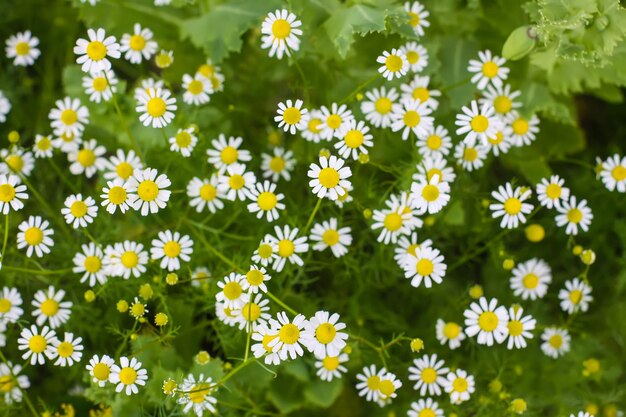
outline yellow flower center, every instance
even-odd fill
[[[377,99],[375,103],[374,104],[376,112],[380,113],[381,114],[386,114],[390,112],[391,111],[393,102],[388,98],[386,97],[382,97],[378,99]]]
[[[221,151],[220,155],[221,161],[226,164],[231,164],[238,160],[238,149],[232,146],[227,146]]]
[[[181,252],[181,247],[179,243],[175,241],[168,241],[164,246],[163,250],[165,255],[166,256],[170,258],[174,258],[178,256]]]
[[[95,91],[100,92],[104,92],[106,89],[108,85],[107,81],[105,77],[95,77],[92,81],[92,86]]]
[[[72,215],[76,218],[81,218],[85,216],[87,214],[88,208],[87,204],[83,201],[77,200],[70,206],[70,211]]]
[[[289,107],[284,110],[283,115],[283,119],[286,123],[290,125],[297,124],[301,119],[302,115],[300,111],[300,110],[295,107]]]
[[[449,339],[453,339],[457,338],[460,333],[460,327],[457,323],[449,322],[444,325],[443,332],[445,337]]]
[[[561,335],[557,334],[553,334],[549,339],[548,342],[550,345],[551,346],[556,349],[560,348],[562,346],[563,342]]]
[[[326,188],[331,189],[335,187],[339,184],[340,178],[339,172],[336,169],[329,167],[322,169],[318,175],[318,179],[321,185]]]
[[[491,78],[495,77],[498,73],[499,68],[497,64],[492,61],[488,61],[483,64],[482,71],[483,75],[484,75],[489,78]]]
[[[131,36],[129,44],[130,48],[136,51],[140,51],[144,49],[146,42],[145,38],[141,35],[140,34],[136,34]]]
[[[375,375],[371,376],[367,379],[367,387],[368,387],[370,391],[375,391],[379,390],[381,382],[380,378],[378,376]]]
[[[379,389],[382,395],[386,397],[391,396],[395,391],[395,386],[391,380],[384,380],[380,382],[380,387]]]
[[[124,384],[125,385],[129,385],[133,384],[136,380],[137,378],[137,374],[136,370],[130,367],[125,367],[120,370],[119,376],[120,382]]]
[[[283,19],[277,19],[272,25],[271,31],[275,38],[282,40],[286,39],[289,35],[291,31],[291,25],[287,20]]]
[[[132,175],[133,171],[133,167],[130,163],[126,162],[120,162],[116,167],[116,174],[121,178],[125,180],[126,180]]]
[[[190,391],[189,396],[189,400],[193,403],[197,404],[202,403],[210,392],[210,384],[202,383],[193,386]]]
[[[282,172],[284,169],[286,164],[284,159],[283,158],[279,156],[275,156],[270,160],[269,165],[270,170],[277,173]]]
[[[204,184],[200,189],[199,193],[201,198],[205,201],[212,201],[217,195],[217,190],[213,185],[209,184]]]
[[[416,27],[420,22],[420,16],[416,13],[412,12],[408,12],[409,16],[409,23],[412,27]]]
[[[29,43],[21,41],[23,42],[18,42],[15,46],[15,50],[17,54],[18,55],[22,56],[26,55],[30,52],[30,48]]]
[[[411,64],[415,64],[419,61],[420,57],[419,53],[418,53],[415,51],[408,51],[406,54],[407,61]]]
[[[203,92],[204,88],[203,84],[201,81],[197,80],[192,80],[189,84],[187,89],[191,94],[196,95],[197,95]]]
[[[39,150],[44,151],[49,150],[52,145],[52,143],[49,137],[47,135],[46,137],[42,137],[37,143],[36,146]]]
[[[329,371],[333,371],[337,369],[340,363],[339,364],[339,359],[338,357],[334,357],[326,356],[322,361],[322,365],[325,369]]]
[[[166,102],[162,98],[158,97],[154,97],[149,99],[146,108],[149,115],[155,118],[160,117],[164,115],[166,111]]]
[[[430,408],[425,408],[421,410],[417,416],[418,417],[436,417],[436,413]]]
[[[493,104],[496,111],[497,112],[501,114],[505,114],[509,112],[511,109],[513,104],[509,97],[508,97],[504,95],[500,96],[497,96],[494,100]]]
[[[419,275],[423,276],[427,276],[431,274],[432,273],[434,269],[434,265],[432,261],[424,258],[419,260],[416,265],[416,271]]]
[[[24,165],[24,162],[22,157],[18,155],[10,155],[10,156],[6,158],[6,162],[10,169],[14,171],[15,172],[20,172]]]
[[[481,313],[478,320],[478,324],[480,328],[484,331],[490,332],[496,329],[499,323],[499,319],[495,313],[490,311],[485,312]]]
[[[397,213],[391,213],[387,214],[384,220],[384,226],[387,230],[392,231],[396,231],[401,228],[403,220],[402,219],[401,215]]]
[[[139,258],[136,252],[132,251],[125,251],[120,258],[120,261],[124,267],[129,269],[137,266],[139,262]]]
[[[69,126],[72,125],[77,122],[78,118],[77,114],[74,110],[70,109],[65,109],[61,114],[60,119],[64,124]]]
[[[401,57],[397,55],[390,55],[386,58],[385,63],[385,65],[387,69],[391,72],[397,72],[401,70],[403,66],[403,61]]]
[[[336,114],[332,114],[327,118],[326,122],[327,126],[331,128],[332,129],[336,129],[340,127],[342,122],[342,120],[340,116]]]
[[[619,165],[614,168],[611,172],[612,177],[617,181],[622,181],[626,180],[626,167],[622,166],[623,165]]]
[[[215,74],[215,70],[213,66],[208,64],[204,64],[199,67],[197,71],[205,77],[207,78],[211,78]]]
[[[12,185],[8,184],[3,184],[1,185],[0,186],[0,201],[4,202],[8,202],[12,201],[15,197],[16,193],[15,189]]]
[[[325,244],[329,246],[333,246],[339,242],[339,234],[336,230],[330,229],[329,229],[323,232],[322,239]]]
[[[159,189],[157,185],[154,181],[150,180],[144,180],[138,185],[137,193],[140,199],[144,201],[150,202],[154,200],[158,197]]]
[[[56,315],[59,310],[59,304],[56,300],[52,299],[47,299],[41,304],[40,308],[43,315],[50,317]]]
[[[469,162],[471,162],[475,161],[478,157],[478,151],[474,148],[466,148],[463,155],[463,159]]]
[[[283,325],[280,330],[278,336],[281,341],[285,344],[293,344],[297,342],[300,336],[300,331],[297,326],[291,323],[286,323],[288,324]]]
[[[142,317],[145,313],[145,307],[143,304],[139,303],[136,303],[132,305],[131,310],[131,314],[135,317]]]
[[[260,244],[258,248],[258,253],[261,258],[268,258],[273,255],[273,250],[270,244]]]
[[[172,63],[172,58],[169,54],[165,53],[160,53],[155,57],[155,61],[156,65],[160,68],[165,68],[169,67]]]
[[[267,211],[274,209],[277,203],[277,196],[272,192],[261,192],[257,200],[257,203],[262,210]]]
[[[499,144],[503,141],[504,137],[503,133],[500,131],[498,131],[494,137],[488,137],[488,142],[494,145],[498,145]]]
[[[182,131],[177,133],[175,137],[175,141],[178,147],[182,148],[186,148],[187,147],[191,144],[192,140],[191,136],[188,132],[184,131]]]
[[[229,179],[229,186],[234,190],[238,190],[244,187],[245,183],[245,180],[243,176],[238,174],[233,174]]]
[[[273,349],[273,348],[269,346],[270,342],[275,339],[279,335],[273,335],[267,334],[263,336],[262,344],[265,349],[267,352],[271,352]]]
[[[567,213],[567,218],[570,223],[578,224],[583,218],[583,215],[581,211],[577,208],[571,208]]]
[[[336,334],[336,330],[334,326],[330,323],[323,323],[318,326],[315,333],[316,338],[320,343],[325,344],[331,343],[335,338]]]
[[[412,97],[417,100],[419,100],[423,103],[427,101],[430,97],[430,94],[428,89],[424,87],[418,87],[413,90]]]
[[[557,184],[552,183],[547,186],[545,190],[546,196],[550,198],[551,199],[558,199],[561,195],[561,187]]]
[[[405,125],[412,128],[413,127],[417,126],[420,122],[421,118],[419,114],[415,111],[414,110],[410,110],[405,113],[403,117],[403,121]]]
[[[579,304],[582,299],[583,294],[581,290],[575,289],[576,290],[572,290],[569,294],[569,298],[572,303],[576,305]]]
[[[423,369],[421,373],[421,378],[424,383],[429,384],[430,384],[436,381],[437,377],[437,373],[435,369],[431,367],[426,367],[428,368]]]
[[[420,245],[418,244],[412,244],[406,249],[406,253],[409,254],[416,255],[416,249],[420,247]]]
[[[504,204],[504,209],[507,214],[511,215],[515,215],[519,213],[521,211],[522,205],[521,201],[518,198],[512,197],[506,200]]]
[[[44,236],[43,232],[40,228],[36,227],[30,227],[25,231],[24,238],[27,243],[31,246],[36,246],[42,243]]]
[[[0,301],[0,314],[2,314],[6,313],[11,309],[12,305],[12,304],[9,300],[5,298],[1,298]]]
[[[254,303],[246,303],[242,308],[242,314],[245,320],[253,322],[257,320],[261,315],[261,309],[258,304]]]
[[[516,336],[520,336],[521,335],[523,331],[523,327],[522,323],[518,320],[512,320],[508,322],[508,326],[509,334],[514,337]]]
[[[422,196],[426,201],[431,202],[436,201],[440,194],[438,187],[434,185],[429,184],[425,186],[424,187],[422,191]]]
[[[94,273],[98,272],[101,268],[101,263],[100,259],[96,256],[90,256],[85,258],[84,265],[85,270],[90,273]]]
[[[472,130],[479,133],[485,132],[488,129],[489,125],[489,121],[487,117],[482,115],[478,115],[473,117],[470,123]]]
[[[459,392],[460,393],[465,392],[468,388],[468,384],[466,379],[464,378],[458,377],[454,380],[453,384],[453,388],[455,392]]]
[[[124,188],[120,186],[114,186],[109,190],[108,195],[109,201],[113,204],[117,205],[121,204],[126,200],[127,196],[127,194]]]
[[[226,298],[230,300],[235,300],[239,298],[243,291],[241,286],[238,282],[234,281],[230,281],[224,285],[223,291]]]
[[[322,123],[323,122],[319,119],[317,118],[313,118],[309,120],[308,126],[308,130],[309,130],[313,133],[319,133],[321,130],[320,126]]]
[[[261,271],[256,269],[252,269],[246,273],[246,278],[249,284],[255,286],[257,286],[261,284],[264,280],[264,275]]]
[[[57,349],[58,355],[63,358],[67,358],[71,356],[74,351],[74,347],[71,342],[67,342],[63,341],[65,342],[60,343]]]
[[[523,286],[528,289],[534,289],[538,286],[539,282],[539,278],[536,274],[532,273],[528,273],[530,274],[525,275],[522,280]]]
[[[97,363],[93,368],[92,372],[94,377],[99,380],[102,381],[107,381],[109,377],[110,373],[110,367],[107,365],[103,363]]]
[[[43,353],[47,346],[47,342],[45,338],[43,336],[39,335],[33,335],[29,340],[29,349],[34,353]]]
[[[0,392],[8,393],[9,392],[16,386],[15,382],[12,376],[10,375],[3,375],[5,376],[0,376]]]
[[[528,121],[522,118],[517,118],[512,124],[512,128],[515,134],[518,135],[523,135],[527,133],[528,132],[529,126]]]
[[[440,179],[444,176],[443,175],[442,171],[436,168],[433,168],[427,171],[427,179],[430,181],[436,174]]]
[[[89,58],[94,61],[99,61],[105,58],[107,53],[107,49],[103,42],[97,41],[92,41],[87,45],[86,52]]]
[[[295,251],[295,247],[294,243],[290,240],[286,239],[284,239],[278,242],[278,252],[279,256],[286,258],[290,257]]]
[[[364,140],[364,136],[362,132],[358,130],[352,130],[348,131],[344,139],[345,142],[348,147],[353,148],[357,148],[363,144]]]
[[[77,162],[83,166],[84,167],[89,167],[94,165],[96,159],[96,155],[95,154],[92,150],[88,149],[83,149],[78,152],[77,158]]]

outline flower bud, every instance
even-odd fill
[[[502,55],[505,59],[514,61],[521,59],[531,52],[535,48],[537,41],[537,35],[534,27],[529,25],[519,27],[511,32],[511,33],[505,42],[502,49]]]

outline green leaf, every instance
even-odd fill
[[[549,90],[544,84],[533,82],[528,82],[521,85],[520,88],[523,93],[520,100],[524,103],[522,112],[528,116],[534,113],[539,113],[543,116],[550,118],[555,121],[570,125],[575,125],[576,121],[573,109],[568,106],[565,102],[558,100]]]
[[[458,108],[467,103],[474,93],[475,88],[469,81],[469,74],[467,68],[469,60],[475,57],[476,51],[479,49],[477,44],[472,41],[450,37],[442,38],[438,56],[441,63],[441,68],[439,74],[441,78],[443,86],[442,91],[449,96],[451,106]],[[458,84],[466,79],[468,82],[460,85]]]
[[[311,403],[320,407],[326,408],[332,405],[342,392],[342,383],[340,379],[335,379],[330,382],[318,380],[308,385],[304,392],[305,398]]]
[[[286,375],[280,376],[272,383],[268,392],[267,393],[267,397],[282,414],[287,414],[300,408],[304,405],[302,393],[303,388],[302,384],[292,377]]]

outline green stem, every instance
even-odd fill
[[[121,111],[119,104],[117,100],[116,95],[113,91],[111,91],[112,101],[123,128],[128,136],[132,146],[135,151],[142,162],[144,162],[144,158],[142,153],[134,137],[131,132]],[[104,71],[105,77],[107,81],[107,85],[111,88],[111,84],[108,78],[106,71]]]
[[[236,367],[216,384],[215,387],[216,388],[222,385],[240,371],[244,368],[251,363],[256,362],[258,358],[249,358]]]
[[[251,298],[252,286],[248,291],[248,304],[247,302],[248,307],[247,328],[246,327],[247,333],[246,344],[244,356],[244,362],[248,360],[249,353],[250,349],[251,337],[252,333],[251,312],[251,305],[252,301]],[[243,309],[246,306],[244,305],[241,312],[244,313],[246,312]]]
[[[377,73],[369,79],[362,83],[355,89],[345,97],[341,100],[340,100],[338,104],[340,105],[344,103],[350,99],[374,81],[380,77],[381,76]]]
[[[70,268],[59,270],[38,270],[18,267],[8,266],[4,266],[3,269],[9,271],[40,275],[57,275],[67,274],[72,272],[72,268]]]
[[[244,272],[241,268],[231,260],[212,246],[208,242],[202,235],[196,231],[194,234],[205,246],[207,249],[219,258],[225,263],[232,267],[235,270],[239,272]],[[195,232],[196,225],[192,222],[185,220],[185,223],[193,227]]]
[[[467,78],[462,80],[458,82],[448,86],[441,88],[440,92],[445,92],[456,88],[464,85],[471,81],[471,77],[469,77]]]
[[[304,233],[306,233],[311,225],[313,221],[315,215],[321,206],[322,198],[319,198],[303,230]]]
[[[43,197],[33,186],[24,175],[20,174],[19,173],[19,177],[23,180],[21,181],[26,185],[28,189],[42,205],[51,217],[51,218],[60,228],[63,233],[69,238],[71,238],[71,234],[67,228],[67,224],[63,220],[59,220],[58,213],[51,208],[47,202]]]
[[[276,303],[289,312],[294,315],[297,315],[298,313],[297,311],[287,305],[273,294],[269,291],[265,293],[270,299]]]
[[[292,61],[294,64],[299,73],[300,77],[302,78],[304,95],[305,103],[309,103],[310,99],[308,84],[306,77],[301,67],[296,59],[292,55]]]
[[[9,221],[9,215],[8,213],[5,217],[5,223],[3,243],[2,247],[2,251],[0,254],[0,270],[2,267],[2,263],[4,260],[8,239]]]
[[[48,158],[49,161],[53,169],[56,173],[57,175],[73,193],[78,193],[78,190],[76,189],[74,184],[70,181],[68,179],[65,174],[61,171],[57,164],[54,162],[53,158]]]

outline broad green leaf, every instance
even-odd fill
[[[470,101],[476,88],[469,81],[470,75],[467,69],[469,60],[475,57],[478,50],[478,46],[475,42],[468,40],[463,40],[456,38],[448,37],[442,39],[438,56],[441,63],[441,68],[439,74],[443,83],[442,92],[449,95],[451,106],[458,108]]]
[[[381,32],[385,30],[385,21],[387,14],[386,10],[358,4],[348,8],[344,8],[335,11],[331,17],[324,23],[324,27],[327,33],[334,43],[341,57],[345,57],[354,41],[354,35],[357,34],[362,36],[372,32]]]
[[[333,403],[341,393],[343,387],[341,379],[336,378],[329,382],[318,380],[311,382],[304,391],[305,398],[311,403],[317,406],[326,408],[333,404]]]

